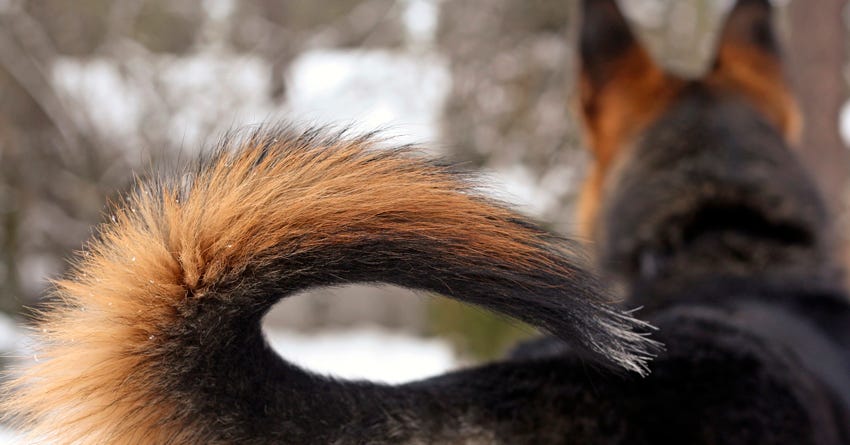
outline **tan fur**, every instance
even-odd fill
[[[627,142],[656,118],[669,104],[683,83],[680,79],[667,73],[653,62],[646,50],[636,45],[616,60],[616,71],[600,89],[594,89],[583,73],[580,88],[582,114],[587,142],[593,156],[593,164],[581,190],[578,208],[578,222],[580,234],[587,239],[592,238],[597,217],[599,204],[603,198],[604,183],[608,172],[627,146]]]
[[[443,240],[459,240],[448,247],[454,254],[473,257],[482,252],[499,252],[518,267],[533,267],[542,258],[531,250],[530,234],[506,222],[509,211],[492,206],[470,192],[467,185],[438,169],[407,155],[376,156],[372,142],[336,142],[326,151],[291,149],[297,141],[281,139],[268,148],[269,154],[262,158],[261,140],[250,140],[223,154],[195,177],[188,195],[171,186],[135,192],[115,207],[109,220],[100,227],[100,239],[90,243],[75,261],[72,273],[56,284],[56,302],[42,315],[34,330],[36,345],[34,358],[6,388],[8,396],[1,406],[22,430],[29,432],[29,441],[68,444],[133,444],[200,443],[199,425],[176,410],[168,397],[151,386],[157,375],[156,345],[179,317],[186,301],[204,298],[209,285],[271,256],[355,242],[358,232],[414,232]],[[348,221],[349,227],[340,227],[339,221]]]
[[[802,131],[802,117],[797,103],[788,86],[779,60],[749,45],[731,43],[722,45],[719,50],[716,69],[707,77],[707,82],[715,87],[746,98],[774,125],[781,130],[787,141],[793,145],[799,142]]]

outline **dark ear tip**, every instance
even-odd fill
[[[771,0],[737,0],[732,8],[732,14],[742,9],[757,9],[763,12],[768,13],[772,12],[773,6]]]
[[[779,54],[779,48],[773,28],[772,6],[770,0],[738,0],[727,17],[721,36],[721,45],[728,43],[746,43],[754,45],[770,53]]]
[[[619,54],[622,50],[634,44],[634,38],[628,23],[614,0],[583,0],[583,6],[580,33],[580,39],[582,54],[589,57],[602,55],[608,57]]]
[[[601,16],[618,21],[624,21],[624,18],[616,0],[583,0],[582,5],[582,16]]]
[[[620,9],[618,2],[614,0],[582,0],[583,6],[581,22],[579,33],[579,57],[582,73],[591,85],[599,86],[607,82],[611,77],[625,62],[637,64],[638,69],[646,69],[654,63],[647,57],[637,60],[630,60],[626,57],[636,48],[645,54],[643,47],[632,31],[630,24]]]
[[[585,7],[590,7],[598,5],[609,4],[616,4],[616,0],[582,0],[582,6]]]
[[[773,5],[772,4],[771,0],[739,0],[735,3],[742,5],[758,5],[766,7],[770,7]]]

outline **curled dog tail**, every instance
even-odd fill
[[[649,340],[632,329],[643,324],[609,306],[610,298],[592,275],[577,265],[573,243],[550,234],[502,206],[480,196],[462,175],[418,158],[405,149],[378,149],[371,137],[347,140],[318,131],[262,130],[249,137],[228,141],[195,169],[159,182],[146,182],[114,208],[113,215],[75,263],[69,277],[57,283],[56,300],[39,316],[36,361],[11,381],[5,408],[34,438],[52,443],[308,443],[311,431],[356,421],[357,405],[392,388],[358,382],[341,382],[307,373],[277,356],[264,341],[260,325],[263,316],[276,301],[306,288],[364,282],[385,283],[435,292],[519,319],[565,339],[597,361],[643,372]]]

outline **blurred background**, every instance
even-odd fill
[[[0,348],[5,356],[26,355],[26,339],[15,326],[23,309],[48,291],[49,280],[64,273],[70,253],[80,248],[102,218],[107,200],[117,196],[153,165],[174,163],[213,143],[225,130],[282,118],[301,124],[342,124],[366,131],[380,127],[400,142],[421,142],[429,152],[487,172],[494,192],[562,234],[574,232],[572,207],[587,159],[572,106],[576,65],[573,36],[579,9],[573,0],[0,0],[0,312]],[[410,379],[501,353],[507,345],[531,332],[472,309],[391,288],[349,287],[304,295],[280,304],[267,320],[269,337],[284,354],[313,368],[348,376],[366,376],[392,381]],[[808,125],[802,152],[825,189],[842,227],[847,228],[850,118],[842,114],[847,96],[847,9],[843,0],[779,1],[781,27]],[[714,34],[731,0],[628,0],[620,2],[655,56],[675,72],[699,74],[710,60]]]

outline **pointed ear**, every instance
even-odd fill
[[[590,86],[599,88],[616,76],[626,63],[630,64],[635,71],[639,71],[652,65],[652,61],[635,37],[625,18],[614,0],[583,0],[582,19],[580,30],[580,53],[582,74],[589,81]],[[633,57],[634,53],[638,53],[638,57]]]
[[[780,48],[775,34],[772,15],[773,9],[769,0],[737,0],[727,16],[719,38],[717,63],[723,63],[723,49],[729,47],[746,46],[768,58],[778,61],[780,57]]]
[[[722,87],[747,97],[753,105],[791,141],[795,142],[799,137],[802,125],[798,108],[783,70],[780,47],[773,23],[773,9],[769,0],[738,0],[730,12],[720,34],[715,61],[708,75],[708,81]]]
[[[578,218],[581,232],[589,237],[595,222],[597,210],[603,197],[602,189],[610,167],[627,146],[627,142],[654,119],[668,104],[680,85],[679,80],[670,76],[654,62],[646,49],[640,44],[614,0],[582,0],[583,14],[579,38],[580,83],[579,88],[580,113],[585,127],[585,139],[595,159],[584,185],[580,198]]]
[[[614,155],[613,151],[638,124],[647,120],[650,113],[656,107],[659,90],[665,88],[666,73],[654,63],[650,55],[637,39],[614,0],[583,0],[583,20],[580,28],[579,49],[581,114],[586,125],[586,132],[592,149],[598,160],[604,161]]]

